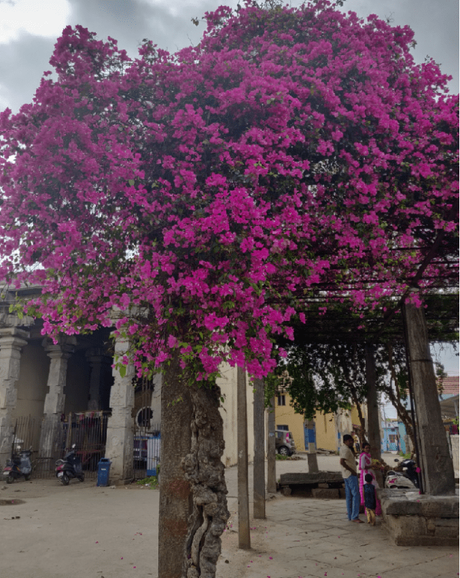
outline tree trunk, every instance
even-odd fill
[[[159,537],[158,578],[182,578],[184,574],[188,525],[188,521],[191,511],[191,493],[190,482],[186,479],[182,465],[182,458],[190,453],[191,443],[191,432],[190,427],[193,417],[192,406],[190,398],[190,389],[183,381],[178,354],[175,355],[166,371],[161,394],[161,413],[162,417],[161,432],[161,471],[159,517]]]
[[[368,343],[365,348],[366,364],[366,377],[368,396],[367,394],[368,406],[368,425],[369,443],[371,447],[371,455],[373,459],[381,460],[380,414],[379,413],[376,379],[377,379],[374,352],[374,347]],[[383,487],[383,477],[381,472],[377,470],[375,473],[376,479],[380,487]]]
[[[360,442],[360,447],[363,448],[364,442],[366,438],[366,430],[365,419],[363,415],[361,404],[358,402],[358,397],[351,387],[352,393],[352,398],[357,410],[360,423],[360,429],[358,433],[358,437]]]
[[[448,495],[455,493],[455,484],[452,460],[450,456],[446,435],[442,420],[435,375],[430,350],[423,307],[417,307],[412,304],[405,304],[404,309],[407,348],[409,353],[410,369],[417,420],[418,436],[420,440],[420,455],[424,472],[425,490],[432,495]]]
[[[365,351],[366,359],[366,373],[368,412],[368,431],[369,443],[371,447],[371,455],[373,459],[381,460],[381,446],[380,429],[379,412],[376,382],[376,372],[374,352],[374,347],[371,345],[366,345]]]
[[[253,474],[254,515],[254,518],[261,519],[266,519],[265,502],[265,449],[264,420],[265,416],[264,407],[264,383],[262,379],[254,379],[254,451]]]
[[[238,453],[238,526],[239,548],[247,549],[251,548],[250,539],[249,510],[248,479],[248,443],[247,420],[247,398],[246,373],[244,368],[238,367],[237,374],[237,423]]]
[[[199,388],[197,384],[189,389],[193,410],[191,451],[183,460],[185,476],[191,486],[193,502],[193,510],[189,520],[189,528],[186,547],[186,578],[215,578],[217,560],[221,551],[221,537],[229,517],[226,495],[225,469],[221,459],[225,445],[223,437],[223,422],[219,412],[220,400],[220,390],[217,386],[204,383]]]
[[[276,493],[276,452],[275,429],[275,397],[273,397],[271,401],[271,408],[268,409],[267,456],[267,493]]]

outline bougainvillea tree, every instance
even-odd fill
[[[113,309],[123,312],[116,320],[116,331],[131,340],[131,352],[118,361],[122,367],[132,359],[139,374],[163,367],[179,368],[192,393],[192,450],[183,462],[196,504],[183,557],[186,576],[213,576],[227,515],[221,455],[222,441],[217,417],[219,392],[213,383],[222,362],[244,366],[252,376],[263,377],[276,366],[272,335],[292,336],[291,319],[309,320],[299,306],[301,298],[321,289],[324,300],[341,288],[355,308],[376,305],[385,297],[401,294],[424,260],[424,250],[436,239],[441,253],[455,226],[456,99],[446,94],[446,79],[432,61],[417,67],[410,54],[411,29],[391,26],[372,15],[364,22],[353,13],[343,14],[325,0],[294,9],[272,6],[269,10],[250,3],[235,13],[225,6],[206,16],[208,28],[200,44],[172,55],[145,41],[136,60],[130,60],[113,39],[103,42],[82,27],[64,29],[51,60],[57,77],[45,76],[32,103],[13,116],[7,109],[0,117],[1,157],[0,275],[9,282],[41,284],[42,298],[28,305],[28,311],[43,316],[45,333],[90,331],[101,325],[113,326]],[[424,287],[441,272],[442,262],[425,266]],[[163,458],[163,492],[168,492],[167,464]],[[173,379],[166,387],[179,388]]]

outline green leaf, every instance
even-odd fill
[[[119,368],[119,372],[121,377],[124,378],[126,375],[127,367],[125,365],[121,365]]]

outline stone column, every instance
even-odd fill
[[[317,472],[319,471],[317,459],[317,455],[315,446],[314,442],[310,440],[310,436],[309,435],[308,447],[306,447],[307,452],[308,466],[308,472],[311,473]],[[314,431],[315,427],[315,423],[314,420],[306,420],[305,427],[310,431]]]
[[[374,346],[368,343],[365,347],[366,371],[367,394],[368,416],[368,441],[371,447],[371,455],[373,459],[381,460],[381,446],[380,423],[380,414],[378,402],[378,397],[376,385],[377,377],[374,352]],[[376,479],[380,487],[383,487],[383,475],[378,469],[375,473]]]
[[[265,502],[265,450],[264,419],[265,415],[264,408],[264,383],[262,379],[254,379],[254,414],[254,450],[253,473],[253,498],[254,518],[266,519]]]
[[[406,344],[410,366],[410,374],[415,402],[417,428],[420,456],[416,457],[423,467],[424,479],[424,490],[433,496],[455,494],[455,484],[452,460],[450,457],[448,444],[442,420],[435,375],[430,350],[423,306],[417,307],[412,304],[405,304],[404,309],[404,314],[406,334]]]
[[[47,383],[48,389],[44,402],[44,416],[41,429],[39,454],[43,458],[54,458],[54,448],[57,432],[65,406],[65,395],[64,390],[66,385],[68,361],[73,351],[76,341],[75,337],[63,338],[62,343],[54,344],[46,337],[43,341],[43,346],[50,360],[50,364]]]
[[[13,440],[13,427],[12,412],[16,405],[17,397],[16,383],[19,377],[20,367],[21,349],[27,344],[28,332],[15,328],[0,328],[0,465],[2,469],[6,461],[10,456]]]
[[[238,528],[239,548],[248,550],[251,546],[249,520],[250,519],[249,510],[248,477],[248,442],[247,411],[246,372],[244,368],[238,367],[237,370],[237,426],[238,448],[237,476],[238,482]]]
[[[276,451],[275,428],[275,396],[271,400],[271,407],[267,411],[268,416],[267,425],[267,493],[276,493]]]
[[[104,378],[111,364],[111,359],[102,348],[91,348],[86,351],[85,355],[89,362],[91,370],[90,377],[88,408],[89,411],[97,411],[105,408],[103,406],[104,402],[102,388],[104,382]]]
[[[110,405],[112,413],[108,420],[106,449],[105,457],[111,460],[110,480],[118,484],[126,483],[133,478],[133,456],[134,436],[133,431],[134,419],[131,414],[134,406],[134,389],[132,381],[135,374],[133,364],[126,365],[126,374],[122,378],[118,369],[113,368],[114,383],[111,388]],[[115,355],[120,359],[129,350],[129,341],[117,338],[115,342]]]

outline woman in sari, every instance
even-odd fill
[[[374,470],[371,468],[372,460],[370,452],[370,445],[368,442],[364,442],[363,446],[363,450],[360,455],[359,458],[360,482],[359,485],[361,500],[361,505],[364,506],[364,491],[365,475],[369,473],[372,477],[372,483],[375,488],[379,488],[375,475]],[[375,511],[376,515],[381,515],[381,507],[380,500],[376,500],[376,509]]]

